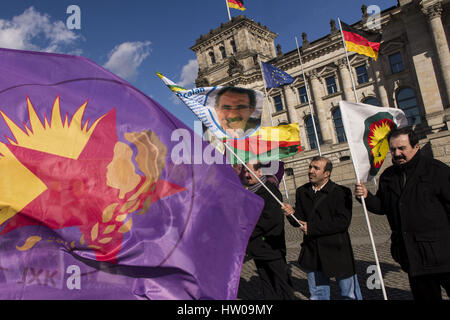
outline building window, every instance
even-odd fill
[[[216,59],[214,54],[215,53],[211,51],[210,53],[209,51],[210,60],[211,58],[211,63],[214,64],[216,63]]]
[[[308,141],[311,149],[317,149],[316,134],[315,136],[314,126],[313,124],[311,115],[310,115],[305,118],[305,125],[307,133]],[[323,143],[319,122],[317,121],[317,117],[314,117],[314,122],[317,130],[319,143],[321,144]]]
[[[285,172],[287,176],[292,176],[294,175],[294,171],[293,168],[285,168]]]
[[[369,82],[369,79],[367,71],[366,65],[363,65],[355,68],[357,76],[358,84],[361,84]]]
[[[335,76],[331,76],[331,77],[326,78],[326,82],[328,94],[332,94],[336,92],[337,92],[337,87],[336,83]]]
[[[390,55],[389,56],[389,60],[391,68],[391,72],[394,73],[392,74],[401,72],[405,69],[404,66],[401,54],[402,53],[398,52],[397,53]]]
[[[234,40],[233,39],[230,43],[232,48],[233,53],[236,53],[237,51],[236,45]]]
[[[275,109],[276,112],[282,111],[284,109],[281,95],[278,95],[273,97]]]
[[[362,102],[362,103],[371,105],[376,106],[380,106],[379,102],[376,98],[372,97],[369,97],[365,99]]]
[[[343,124],[340,110],[341,109],[337,108],[332,112],[332,116],[338,141],[340,143],[345,142],[348,140],[346,138]]]
[[[408,121],[408,125],[412,125],[417,124],[421,122],[420,118],[420,114],[416,98],[414,92],[411,88],[405,88],[398,91],[396,97],[397,104],[400,109],[404,111]]]
[[[298,92],[300,97],[300,103],[306,103],[308,102],[308,98],[307,91],[305,86],[303,86],[298,88]]]
[[[225,59],[227,57],[225,49],[222,45],[219,49],[221,53],[222,59]]]

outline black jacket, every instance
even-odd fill
[[[375,196],[369,193],[365,201],[368,209],[373,213],[386,215],[392,231],[391,242],[391,253],[395,261],[399,262],[403,270],[414,276],[433,273],[450,272],[450,168],[443,162],[423,156],[419,150],[415,157],[403,166],[392,166],[386,169],[380,177],[379,188]],[[403,172],[406,172],[406,184],[402,187]]]
[[[250,237],[249,243],[247,248],[247,252],[252,258],[260,260],[274,260],[282,258],[285,259],[286,252],[284,218],[280,205],[264,187],[262,187],[255,193],[264,199],[264,207],[257,223]],[[274,194],[282,201],[282,196],[280,192],[274,184],[267,182],[266,185],[271,191]]]
[[[344,278],[349,277],[355,274],[354,261],[353,253],[348,230],[351,222],[352,212],[352,195],[350,189],[336,184],[330,181],[319,191],[315,195],[310,182],[297,189],[296,196],[295,216],[300,220],[307,222],[307,235],[304,235],[299,261],[300,266],[307,271],[321,271],[330,277],[339,277]],[[327,197],[320,201],[316,208],[313,211],[314,203],[322,197]]]

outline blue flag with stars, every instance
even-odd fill
[[[287,73],[276,67],[270,64],[265,63],[261,62],[265,80],[266,84],[266,86],[268,89],[272,88],[276,88],[280,86],[294,82],[294,78]]]

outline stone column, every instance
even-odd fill
[[[333,140],[332,137],[332,133],[330,127],[328,123],[327,116],[328,110],[326,110],[325,106],[322,99],[323,94],[322,90],[322,86],[316,71],[315,69],[310,75],[311,83],[312,95],[314,100],[315,110],[315,114],[317,118],[320,125],[323,141],[323,143],[327,143],[331,144]]]
[[[424,109],[423,115],[426,119],[426,124],[434,131],[440,130],[445,124],[443,120],[444,102],[444,97],[445,93],[439,88],[439,82],[440,72],[436,69],[434,61],[434,54],[428,54],[433,46],[432,34],[430,36],[430,27],[423,14],[417,14],[417,11],[410,7],[410,11],[405,9],[405,13],[402,18],[406,27],[408,52],[412,63],[412,71],[415,73],[418,87],[422,99],[416,96],[418,104],[422,100]],[[431,1],[423,0],[428,3]]]
[[[344,94],[344,99],[347,101],[352,102],[356,102],[355,100],[355,96],[352,83],[350,71],[348,68],[348,64],[346,58],[342,58],[337,61],[337,65],[339,66],[339,72],[343,89],[342,87]]]
[[[385,107],[390,107],[388,94],[387,90],[382,71],[381,59],[378,59],[378,61],[372,61],[371,64],[372,67],[378,93],[378,97],[380,101],[380,106]]]
[[[423,11],[427,16],[432,33],[433,40],[437,54],[439,62],[441,75],[444,81],[447,97],[446,96],[447,101],[444,101],[444,104],[447,108],[450,107],[450,59],[449,44],[448,44],[443,24],[441,18],[442,10],[442,5],[440,1],[435,3],[428,7],[424,6]]]
[[[285,96],[286,108],[288,114],[288,118],[290,123],[299,123],[299,121],[295,107],[297,105],[297,101],[295,93],[295,88],[291,86],[283,86],[284,96]]]

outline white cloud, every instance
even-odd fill
[[[81,49],[71,49],[70,47],[76,44],[76,42],[82,38],[81,36],[68,29],[63,21],[56,21],[52,22],[49,15],[40,13],[33,8],[35,7],[30,7],[21,14],[12,18],[11,20],[6,20],[0,19],[0,47],[15,49],[65,53],[74,52],[81,53]]]
[[[180,86],[188,88],[190,87],[194,87],[195,85],[195,81],[198,75],[198,63],[196,59],[191,59],[187,64],[183,66],[181,74],[181,78],[179,84]]]
[[[108,61],[103,66],[119,76],[128,80],[132,80],[136,78],[138,73],[138,69],[142,63],[150,54],[150,41],[143,42],[126,42],[121,44],[117,46],[110,52]]]

